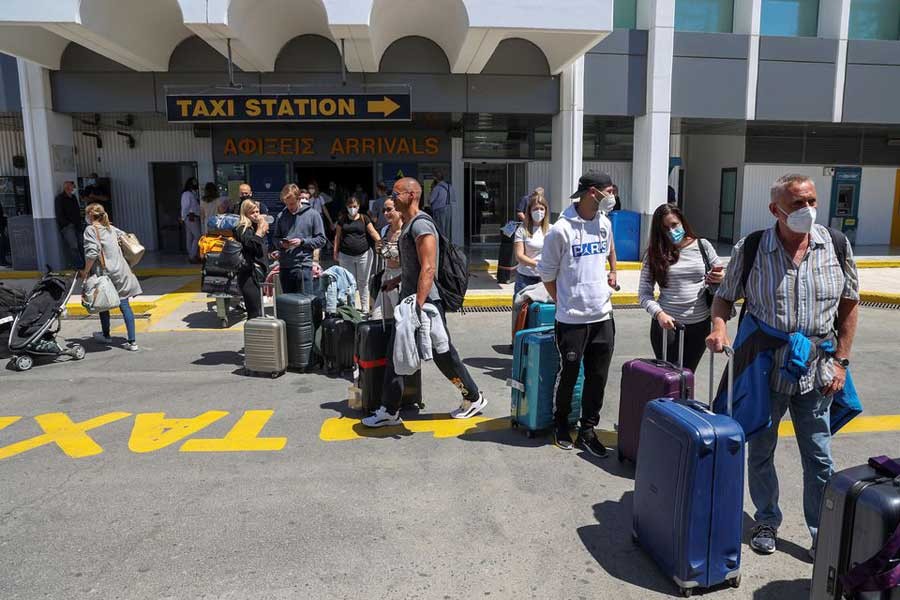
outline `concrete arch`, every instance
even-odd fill
[[[213,72],[227,72],[227,60],[203,39],[195,35],[191,35],[177,44],[170,57],[168,71],[172,73],[179,72],[202,72],[206,73]],[[235,70],[240,70],[237,66]]]
[[[463,49],[469,27],[469,18],[465,3],[461,0],[374,0],[369,19],[369,32],[375,64],[380,64],[385,51],[397,40],[411,36],[419,36],[431,40],[441,48],[452,66]]]
[[[487,63],[482,70],[482,74],[549,76],[551,73],[549,63],[542,49],[532,42],[522,38],[507,38],[499,43]]]
[[[341,55],[338,46],[329,38],[315,34],[305,34],[293,38],[286,43],[277,56],[274,67],[275,72],[304,72],[335,73],[341,71]]]
[[[180,6],[177,0],[155,0],[151,3],[144,0],[80,0],[78,8],[78,25],[62,23],[50,25],[49,29],[98,53],[136,70],[164,71],[168,66],[170,56],[177,45],[190,35],[190,31],[185,27]]]
[[[395,41],[387,48],[381,56],[379,71],[386,73],[415,73],[446,74],[450,73],[450,62],[443,49],[433,40],[419,36],[406,36]]]
[[[297,36],[312,34],[332,40],[327,11],[322,0],[210,0],[210,10],[216,5],[224,5],[225,14],[221,15],[226,26],[221,37],[233,37],[232,51],[238,50],[244,68],[253,65],[258,71],[273,71],[279,55],[284,47]]]

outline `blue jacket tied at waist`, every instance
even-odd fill
[[[771,426],[770,376],[773,368],[778,368],[782,376],[795,382],[808,371],[812,353],[822,350],[829,353],[834,351],[834,342],[829,339],[817,345],[807,337],[798,333],[789,334],[769,326],[747,313],[740,324],[737,336],[734,342],[734,376],[733,417],[743,428],[747,439]],[[844,389],[834,394],[830,414],[831,434],[835,433],[863,410],[848,368]],[[726,381],[722,379],[714,403],[714,411],[723,414],[727,412]],[[775,350],[786,344],[791,345],[783,365],[773,365]]]

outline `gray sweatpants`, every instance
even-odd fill
[[[356,282],[361,304],[360,310],[367,315],[370,311],[369,285],[373,256],[373,252],[369,250],[365,253],[358,256],[353,256],[342,253],[339,253],[339,265],[343,268],[348,270],[353,276]]]

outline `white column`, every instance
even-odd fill
[[[55,196],[61,191],[63,182],[76,179],[72,120],[69,116],[53,112],[48,69],[20,58],[17,59],[28,170],[37,254],[37,267],[42,270],[46,264],[56,269],[64,266],[61,242],[55,219]]]
[[[552,118],[552,147],[550,205],[551,213],[557,214],[563,211],[569,202],[569,196],[576,190],[578,180],[582,173],[584,101],[584,57],[582,56],[566,68],[560,75],[560,112]]]
[[[841,122],[842,118],[847,62],[847,50],[848,44],[851,0],[820,0],[818,26],[818,37],[838,40],[838,46],[836,59],[835,82],[835,92],[832,117],[834,122]]]
[[[761,20],[762,0],[735,0],[734,10],[733,33],[749,35],[747,92],[746,107],[746,119],[751,120],[755,119],[758,79],[759,53],[761,26]]]
[[[464,221],[466,217],[465,196],[465,180],[463,156],[463,137],[452,137],[451,142],[451,158],[450,181],[454,195],[452,207],[452,240],[454,244],[464,245]]]
[[[646,114],[635,118],[634,125],[634,135],[631,209],[642,213],[641,247],[646,247],[651,216],[656,207],[667,202],[669,152],[670,146],[672,67],[674,48],[674,3],[669,0],[644,0],[638,5],[639,26],[646,26],[648,30],[647,85]]]

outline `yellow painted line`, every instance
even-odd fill
[[[896,260],[860,259],[856,259],[857,268],[867,269],[882,268],[900,268],[900,259]]]
[[[150,312],[149,319],[143,319],[136,322],[136,332],[141,333],[147,332],[157,323],[174,312],[185,303],[204,301],[208,295],[200,293],[200,282],[199,278],[182,286],[174,292],[164,295],[157,300],[154,307]],[[126,331],[124,324],[114,328],[113,333],[120,334]]]
[[[860,416],[853,419],[839,431],[837,435],[859,433],[892,432],[900,431],[900,415],[880,415],[878,416]],[[794,425],[789,421],[783,421],[779,427],[779,437],[794,436]]]
[[[70,303],[66,305],[66,310],[69,317],[81,317],[90,316],[90,313],[79,303]],[[130,302],[130,305],[135,315],[143,315],[152,311],[156,304],[152,302]],[[121,312],[119,308],[115,308],[110,311],[113,315],[121,315]]]
[[[866,302],[892,304],[900,305],[900,293],[877,292],[867,291],[860,291],[860,301]]]
[[[488,294],[471,293],[466,295],[464,303],[464,308],[501,307],[507,307],[512,305],[512,292],[508,294],[498,294],[494,293]],[[613,305],[633,305],[638,304],[638,295],[635,293],[626,293],[613,293],[612,300]]]

